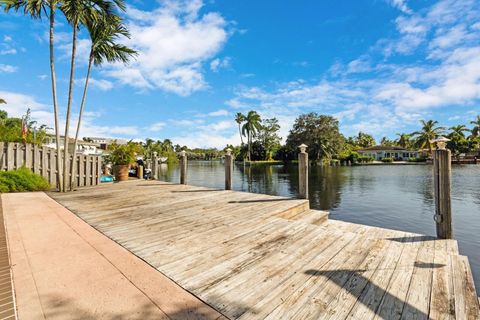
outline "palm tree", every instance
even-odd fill
[[[246,119],[245,114],[244,116],[241,112],[237,112],[235,116],[235,120],[238,125],[239,133],[241,139],[241,143],[243,146],[243,136],[241,130],[241,125]]]
[[[400,133],[402,134],[397,133],[398,138],[399,137],[396,141],[397,144],[398,142],[398,145],[404,148],[409,148],[411,144],[411,140],[412,134]]]
[[[470,130],[464,125],[457,125],[449,128],[451,131],[449,135],[449,136],[454,137],[454,136],[462,138],[465,138],[465,136],[464,132],[469,132]]]
[[[77,33],[82,24],[84,27],[87,23],[100,20],[102,17],[112,13],[113,5],[109,0],[63,0],[61,3],[60,8],[66,19],[72,28],[72,46],[70,68],[70,73],[68,97],[66,116],[64,140],[63,178],[63,191],[67,191],[68,181],[69,181],[68,176],[69,144],[69,134],[71,107],[72,101],[74,78]],[[123,9],[124,7],[123,0],[116,0],[115,3],[119,2]],[[75,150],[73,150],[73,157],[72,162],[74,162],[75,154]]]
[[[6,101],[4,99],[0,98],[0,104],[6,104]]]
[[[472,135],[470,135],[474,138],[476,138],[480,136],[480,115],[478,116],[477,116],[476,120],[469,122],[475,126],[471,129]]]
[[[412,133],[413,136],[416,136],[416,143],[418,147],[422,149],[428,146],[429,153],[433,152],[432,151],[432,143],[429,141],[433,140],[444,132],[444,128],[437,126],[438,121],[430,120],[426,121],[421,119],[422,126],[422,130]]]
[[[48,14],[49,18],[49,53],[53,103],[54,111],[54,122],[56,137],[56,143],[57,155],[56,159],[57,173],[57,185],[60,191],[62,191],[61,174],[60,140],[59,121],[59,117],[57,97],[56,86],[56,76],[54,62],[54,32],[55,12],[58,6],[61,2],[61,0],[1,0],[5,6],[6,13],[12,9],[17,13],[22,7],[24,15],[30,15],[31,18],[36,19],[41,19],[43,13]]]
[[[117,44],[116,40],[122,36],[129,38],[130,34],[123,24],[122,20],[117,14],[110,14],[97,21],[89,21],[86,25],[90,35],[91,41],[91,47],[89,56],[89,60],[82,99],[79,114],[73,150],[76,150],[81,124],[86,98],[92,63],[96,66],[102,65],[105,61],[112,62],[119,62],[128,63],[129,58],[137,54],[135,50],[129,48],[123,45]],[[74,161],[72,160],[70,170],[71,174],[70,181],[70,187],[73,184],[75,173]],[[119,8],[123,10],[124,6]]]
[[[252,138],[255,137],[258,132],[261,128],[262,127],[261,122],[261,118],[259,114],[255,111],[251,110],[253,111],[249,111],[245,119],[245,123],[242,128],[242,134],[247,136],[248,152],[247,157],[250,162],[251,160],[251,148]]]

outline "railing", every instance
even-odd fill
[[[40,175],[46,178],[52,186],[56,186],[58,170],[56,163],[57,152],[56,149],[30,144],[14,143],[0,142],[0,170],[14,170],[24,166],[30,169],[35,173]],[[76,172],[74,186],[78,187],[98,185],[100,181],[102,162],[100,156],[88,155],[75,155]],[[63,153],[61,153],[62,160],[60,164],[63,164]],[[70,156],[69,163],[72,161],[72,156]]]

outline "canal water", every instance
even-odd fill
[[[309,174],[309,194],[312,208],[330,211],[329,218],[351,222],[430,235],[435,235],[435,225],[433,219],[434,208],[432,166],[431,165],[394,165],[343,167],[311,167]],[[474,276],[477,292],[480,288],[480,165],[460,165],[452,167],[452,201],[454,236],[458,241],[461,254],[468,255]],[[233,190],[294,197],[298,189],[298,168],[294,165],[261,166],[245,167],[241,164],[235,164],[233,175]],[[187,178],[188,184],[218,188],[224,188],[224,165],[219,161],[189,161]],[[179,182],[179,166],[162,164],[159,171],[159,180],[174,182]]]

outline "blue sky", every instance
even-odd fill
[[[129,1],[125,18],[132,35],[132,39],[123,41],[139,51],[139,57],[128,65],[106,65],[94,69],[86,107],[87,112],[82,135],[142,139],[148,137],[158,139],[169,138],[182,145],[223,147],[227,143],[239,143],[237,126],[233,119],[235,113],[255,109],[264,117],[276,117],[280,120],[282,136],[286,137],[295,118],[300,114],[313,111],[336,116],[340,121],[342,132],[354,136],[359,130],[373,134],[378,139],[416,130],[420,119],[435,119],[445,126],[468,122],[480,113],[480,1],[466,0],[428,0],[284,1],[200,1]],[[30,106],[36,120],[53,126],[48,57],[48,20],[36,21],[22,15],[2,12],[0,16],[0,94],[9,104],[1,106],[13,115],[20,115]],[[70,41],[70,30],[59,15],[56,27],[56,63],[60,105],[64,113],[66,104]],[[76,73],[74,112],[78,112],[89,44],[86,32],[81,31]]]

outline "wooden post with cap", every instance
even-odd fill
[[[435,211],[434,220],[436,223],[436,229],[437,237],[443,239],[453,239],[452,217],[451,202],[451,154],[450,150],[446,149],[446,143],[451,140],[444,137],[440,137],[429,142],[437,144],[433,154],[434,193],[435,197]]]
[[[153,177],[154,179],[158,179],[158,154],[155,150],[153,153],[152,165],[152,169]]]
[[[229,148],[226,149],[225,162],[225,190],[231,190],[232,188],[232,181],[233,163],[233,157],[231,153],[233,151]]]
[[[300,151],[298,157],[299,179],[299,190],[298,197],[301,199],[308,199],[308,154],[306,151],[307,145],[303,144],[299,145]]]
[[[187,173],[187,158],[185,150],[183,150],[181,151],[180,168],[180,184],[187,184],[187,177],[186,179]]]

